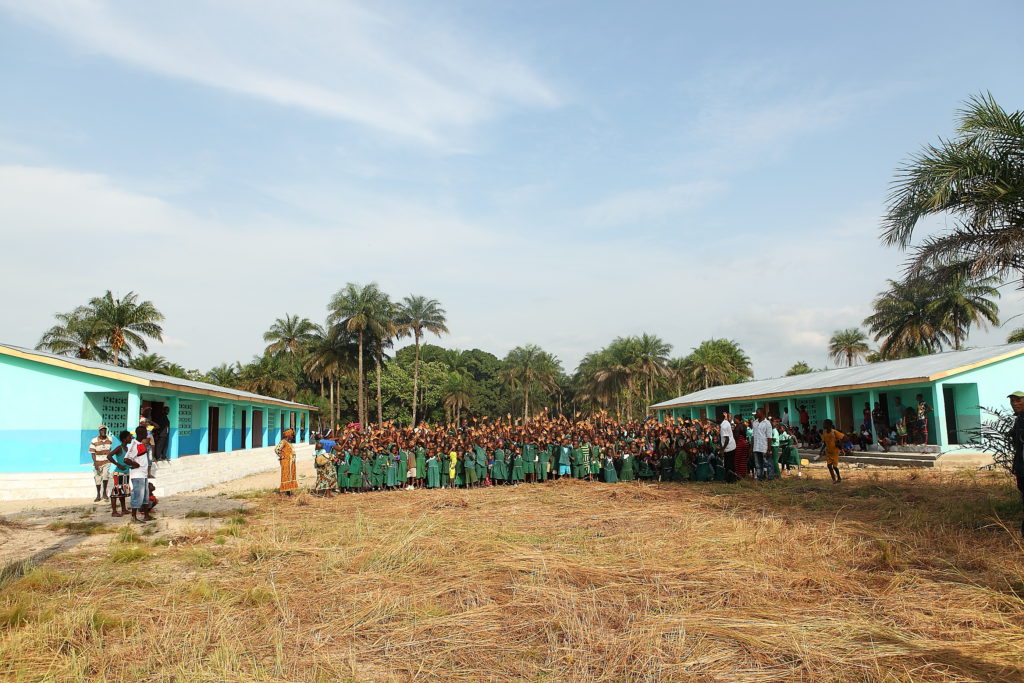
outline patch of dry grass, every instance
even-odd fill
[[[52,558],[44,568],[11,583],[0,597],[0,679],[279,680],[456,680],[935,681],[1024,680],[1024,548],[1010,530],[1020,525],[1012,488],[1003,476],[933,472],[851,473],[840,487],[820,478],[757,484],[664,485],[559,483],[492,490],[381,493],[323,499],[312,497],[250,499],[258,514],[228,521],[226,535],[187,529],[169,546],[116,546],[112,552],[142,550],[144,562],[119,563],[83,550]]]

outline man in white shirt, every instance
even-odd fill
[[[727,478],[731,481],[735,481],[736,477],[735,472],[735,455],[736,445],[731,422],[731,415],[727,410],[723,414],[723,419],[720,425],[720,443],[721,451],[724,457],[726,473]]]
[[[153,517],[149,513],[149,499],[148,474],[151,461],[151,456],[148,444],[144,440],[149,437],[145,426],[140,426],[136,431],[136,438],[132,440],[127,449],[125,456],[125,462],[130,466],[131,492],[131,512],[133,521],[152,521]],[[144,516],[141,520],[137,517],[140,510]]]
[[[770,443],[772,436],[772,425],[765,417],[763,408],[758,408],[756,412],[752,433],[752,449],[754,456],[755,473],[758,479],[763,479],[767,478],[767,461],[766,457],[769,450]]]

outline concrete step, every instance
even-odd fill
[[[889,453],[868,451],[864,452],[855,451],[850,455],[842,456],[841,462],[848,463],[857,463],[880,466],[913,467],[934,467],[939,455],[935,453]],[[813,458],[817,455],[818,451],[800,450],[801,457],[813,462]],[[824,457],[817,462],[824,463]]]

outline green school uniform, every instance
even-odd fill
[[[417,478],[422,478],[425,476],[426,466],[426,457],[424,447],[418,447],[416,450],[415,458],[417,474]]]
[[[709,458],[706,454],[700,453],[697,457],[697,464],[694,476],[695,480],[702,482],[711,481],[714,477],[714,471],[710,463]]]
[[[436,488],[440,487],[440,464],[435,456],[425,460],[426,480],[426,484],[428,488]]]
[[[596,445],[592,445],[591,449],[589,465],[589,471],[591,475],[599,476],[601,468],[601,461],[600,448]]]
[[[348,471],[350,454],[345,452],[340,454],[335,465],[337,477],[338,487],[340,489],[348,488]]]
[[[638,478],[645,480],[653,479],[654,473],[647,458],[643,458],[638,461],[639,465]]]
[[[506,459],[506,455],[504,450],[500,448],[494,451],[494,461],[491,472],[491,478],[496,481],[504,481],[508,479],[508,465]]]
[[[470,450],[465,453],[463,460],[464,480],[468,486],[474,484],[478,481],[478,474],[476,466],[476,455],[473,450]]]
[[[603,480],[607,483],[617,483],[618,479],[615,466],[614,459],[610,457],[605,457],[603,465]]]
[[[399,461],[397,475],[398,483],[403,485],[407,477],[409,462],[409,453],[404,450],[400,450],[399,457]]]
[[[384,481],[386,486],[390,487],[398,485],[398,463],[392,455],[387,455],[387,463],[385,469],[385,477]]]
[[[633,481],[634,479],[634,469],[635,457],[631,454],[626,453],[621,459],[621,463],[619,473],[619,480],[624,482]]]
[[[374,487],[380,487],[385,485],[386,473],[389,459],[385,453],[377,453],[374,457],[371,469],[371,485]]]
[[[487,477],[487,452],[482,446],[474,446],[477,477],[478,481],[484,481]]]
[[[799,452],[796,446],[796,440],[792,435],[785,433],[780,436],[780,463],[795,466],[800,465],[800,459]]]
[[[372,454],[368,454],[363,458],[361,475],[364,488],[372,488],[374,485],[374,480],[375,476],[373,472],[375,467],[376,457]]]
[[[524,477],[523,462],[522,455],[518,453],[513,454],[512,473],[511,481],[523,481]]]

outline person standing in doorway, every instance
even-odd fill
[[[110,477],[108,457],[112,447],[112,439],[107,435],[107,426],[101,424],[98,429],[98,435],[91,439],[88,449],[92,460],[94,471],[93,475],[96,488],[96,497],[94,501],[108,500],[108,488]]]
[[[1011,440],[1013,451],[1012,470],[1018,490],[1024,503],[1024,391],[1016,391],[1008,396],[1015,419],[1009,434]],[[1022,521],[1021,532],[1024,536],[1024,521]]]
[[[806,435],[809,433],[810,419],[805,405],[800,405],[798,412],[800,425],[802,433]]]
[[[156,429],[154,434],[155,442],[154,459],[158,461],[164,461],[168,459],[167,453],[167,449],[170,433],[169,406],[163,406],[157,410],[153,418],[156,425]]]
[[[917,402],[917,418],[914,445],[926,445],[928,440],[928,417],[932,410],[930,406],[925,402],[921,394],[917,394],[916,398]]]

